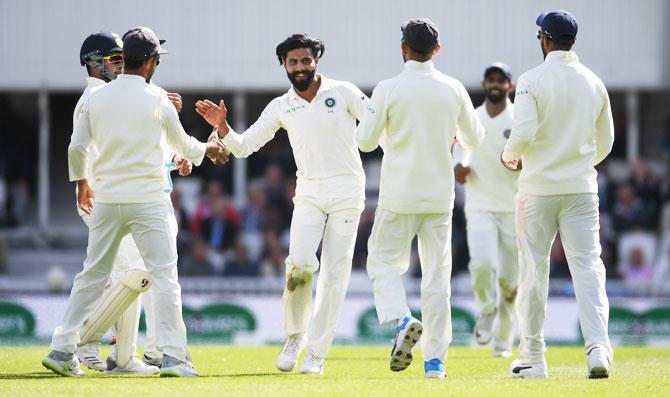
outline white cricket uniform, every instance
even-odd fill
[[[306,333],[309,327],[307,347],[318,357],[325,357],[332,343],[348,284],[359,218],[364,207],[365,189],[365,177],[355,140],[356,124],[369,109],[369,100],[359,89],[349,82],[333,80],[321,76],[321,83],[314,99],[308,103],[291,88],[283,95],[271,101],[264,110],[258,120],[241,135],[231,130],[223,139],[223,143],[236,158],[247,157],[271,140],[280,127],[287,131],[297,167],[297,180],[290,234],[289,254],[286,260],[286,275],[295,268],[303,271],[314,272],[319,269],[319,261],[316,256],[320,241],[322,245],[320,261],[321,269],[316,290],[315,307],[311,322],[312,288],[311,283],[297,288],[292,292],[285,289],[283,299],[284,313],[283,328],[287,335]]]
[[[366,153],[381,145],[384,152],[381,173],[379,200],[372,231],[369,241],[367,271],[373,282],[375,303],[380,323],[397,320],[410,313],[400,275],[408,270],[411,242],[417,234],[422,270],[421,293],[421,307],[424,330],[422,341],[425,360],[445,359],[451,338],[450,287],[451,263],[451,224],[454,194],[454,177],[450,149],[456,137],[468,149],[475,149],[484,138],[484,131],[477,117],[468,93],[460,82],[437,71],[431,61],[424,62],[408,61],[400,74],[377,85],[371,99],[374,112],[364,119],[359,126],[357,139],[359,148]]]
[[[522,339],[520,357],[524,362],[535,363],[543,360],[545,346],[543,334],[548,288],[550,248],[559,229],[574,285],[581,327],[587,349],[597,345],[612,351],[607,333],[609,306],[605,290],[605,268],[600,258],[597,172],[594,167],[608,155],[612,148],[614,137],[612,117],[609,99],[605,86],[595,74],[581,64],[573,51],[554,51],[549,53],[543,63],[520,76],[516,90],[514,127],[503,154],[504,161],[522,159],[523,165],[519,179],[519,191],[516,201],[516,222],[521,276],[517,303]]]
[[[155,344],[155,329],[154,320],[155,316],[153,294],[151,289],[143,294],[127,309],[127,313],[133,312],[137,323],[139,319],[141,306],[144,306],[146,328],[145,354],[151,357],[160,357],[160,353]],[[110,279],[118,282],[126,271],[133,269],[146,270],[143,260],[132,236],[128,234],[121,241]],[[76,104],[73,114],[73,129],[77,123],[82,107],[87,101],[92,89],[107,84],[102,80],[90,76],[86,78],[87,86]],[[88,172],[91,177],[89,181],[91,188],[95,193],[95,178],[91,170],[91,165],[98,154],[96,145],[90,145],[89,150]],[[165,162],[170,162],[174,151],[169,148],[163,137],[161,146],[164,150]],[[77,212],[88,227],[90,216],[82,211],[77,204]],[[117,343],[131,343],[133,353],[136,349],[137,339],[136,333],[132,341],[123,341],[117,340]],[[160,87],[153,85],[156,90],[165,91]],[[167,168],[164,172],[168,173]]]
[[[476,113],[486,131],[486,136],[481,146],[472,152],[464,149],[457,144],[454,145],[454,161],[470,168],[465,185],[465,212],[467,224],[467,238],[470,256],[469,269],[476,303],[481,313],[491,314],[497,311],[498,322],[493,334],[495,347],[511,351],[513,343],[514,304],[518,285],[518,260],[514,217],[515,199],[518,187],[518,172],[507,169],[501,162],[501,154],[509,137],[514,119],[513,105],[508,98],[506,108],[492,119],[484,104],[477,108]],[[495,292],[497,284],[497,297]]]
[[[155,306],[157,347],[164,353],[186,362],[187,355],[185,326],[181,314],[181,293],[177,277],[176,222],[172,206],[164,190],[164,154],[160,144],[163,136],[176,153],[199,166],[205,154],[205,144],[186,134],[181,126],[176,110],[163,90],[147,84],[142,76],[120,75],[117,79],[92,91],[87,101],[83,105],[68,151],[70,181],[75,181],[95,177],[95,202],[90,220],[88,248],[83,270],[75,278],[68,305],[62,323],[54,332],[51,349],[64,352],[73,352],[79,340],[79,330],[94,308],[94,303],[101,295],[111,272],[122,238],[131,233],[153,282],[154,297],[161,304]],[[98,148],[98,154],[88,169],[88,155],[91,144]]]

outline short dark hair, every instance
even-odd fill
[[[283,64],[287,56],[288,52],[300,48],[309,48],[315,58],[321,58],[325,50],[325,47],[322,41],[316,38],[312,38],[305,34],[293,34],[276,46],[276,54],[280,64]]]
[[[131,70],[140,68],[142,65],[146,60],[147,59],[142,60],[134,59],[124,59],[124,69],[129,69]]]
[[[559,50],[569,51],[572,47],[574,44],[576,40],[575,36],[567,35],[563,35],[556,38],[549,38],[550,42],[551,40]]]

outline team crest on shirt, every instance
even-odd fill
[[[326,98],[324,102],[326,107],[331,108],[333,108],[336,104],[335,98],[329,97],[327,98]]]
[[[509,139],[511,133],[511,129],[505,129],[503,132],[503,136],[507,139]]]

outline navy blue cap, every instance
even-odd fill
[[[101,56],[108,55],[115,52],[123,52],[123,42],[121,38],[118,34],[111,32],[106,32],[102,31],[90,35],[85,39],[80,50],[80,56],[79,56],[81,65],[83,66],[94,56]]]
[[[576,37],[578,29],[578,25],[576,19],[570,12],[561,10],[540,14],[536,21],[537,26],[539,26],[543,35],[549,38],[553,41],[573,41]]]
[[[166,40],[159,40],[156,34],[149,27],[138,27],[130,30],[123,35],[123,50],[125,59],[142,61],[156,55],[169,53],[161,46]]]
[[[489,74],[493,71],[500,71],[511,83],[512,79],[512,73],[511,69],[507,64],[500,62],[495,62],[487,67],[484,72],[484,78],[488,77]]]
[[[402,40],[413,50],[420,53],[428,53],[433,51],[439,43],[438,39],[439,33],[436,25],[429,18],[416,18],[406,22],[400,27],[403,34]]]

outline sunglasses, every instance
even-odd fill
[[[160,63],[160,55],[157,55],[155,56],[156,62],[157,67]]]
[[[537,39],[540,40],[542,36],[549,38],[547,39],[552,39],[552,36],[546,33],[541,30],[538,30],[537,35]]]
[[[102,57],[103,62],[108,63],[119,63],[123,62],[123,58],[122,54],[118,53],[114,53],[116,54],[110,54]]]

